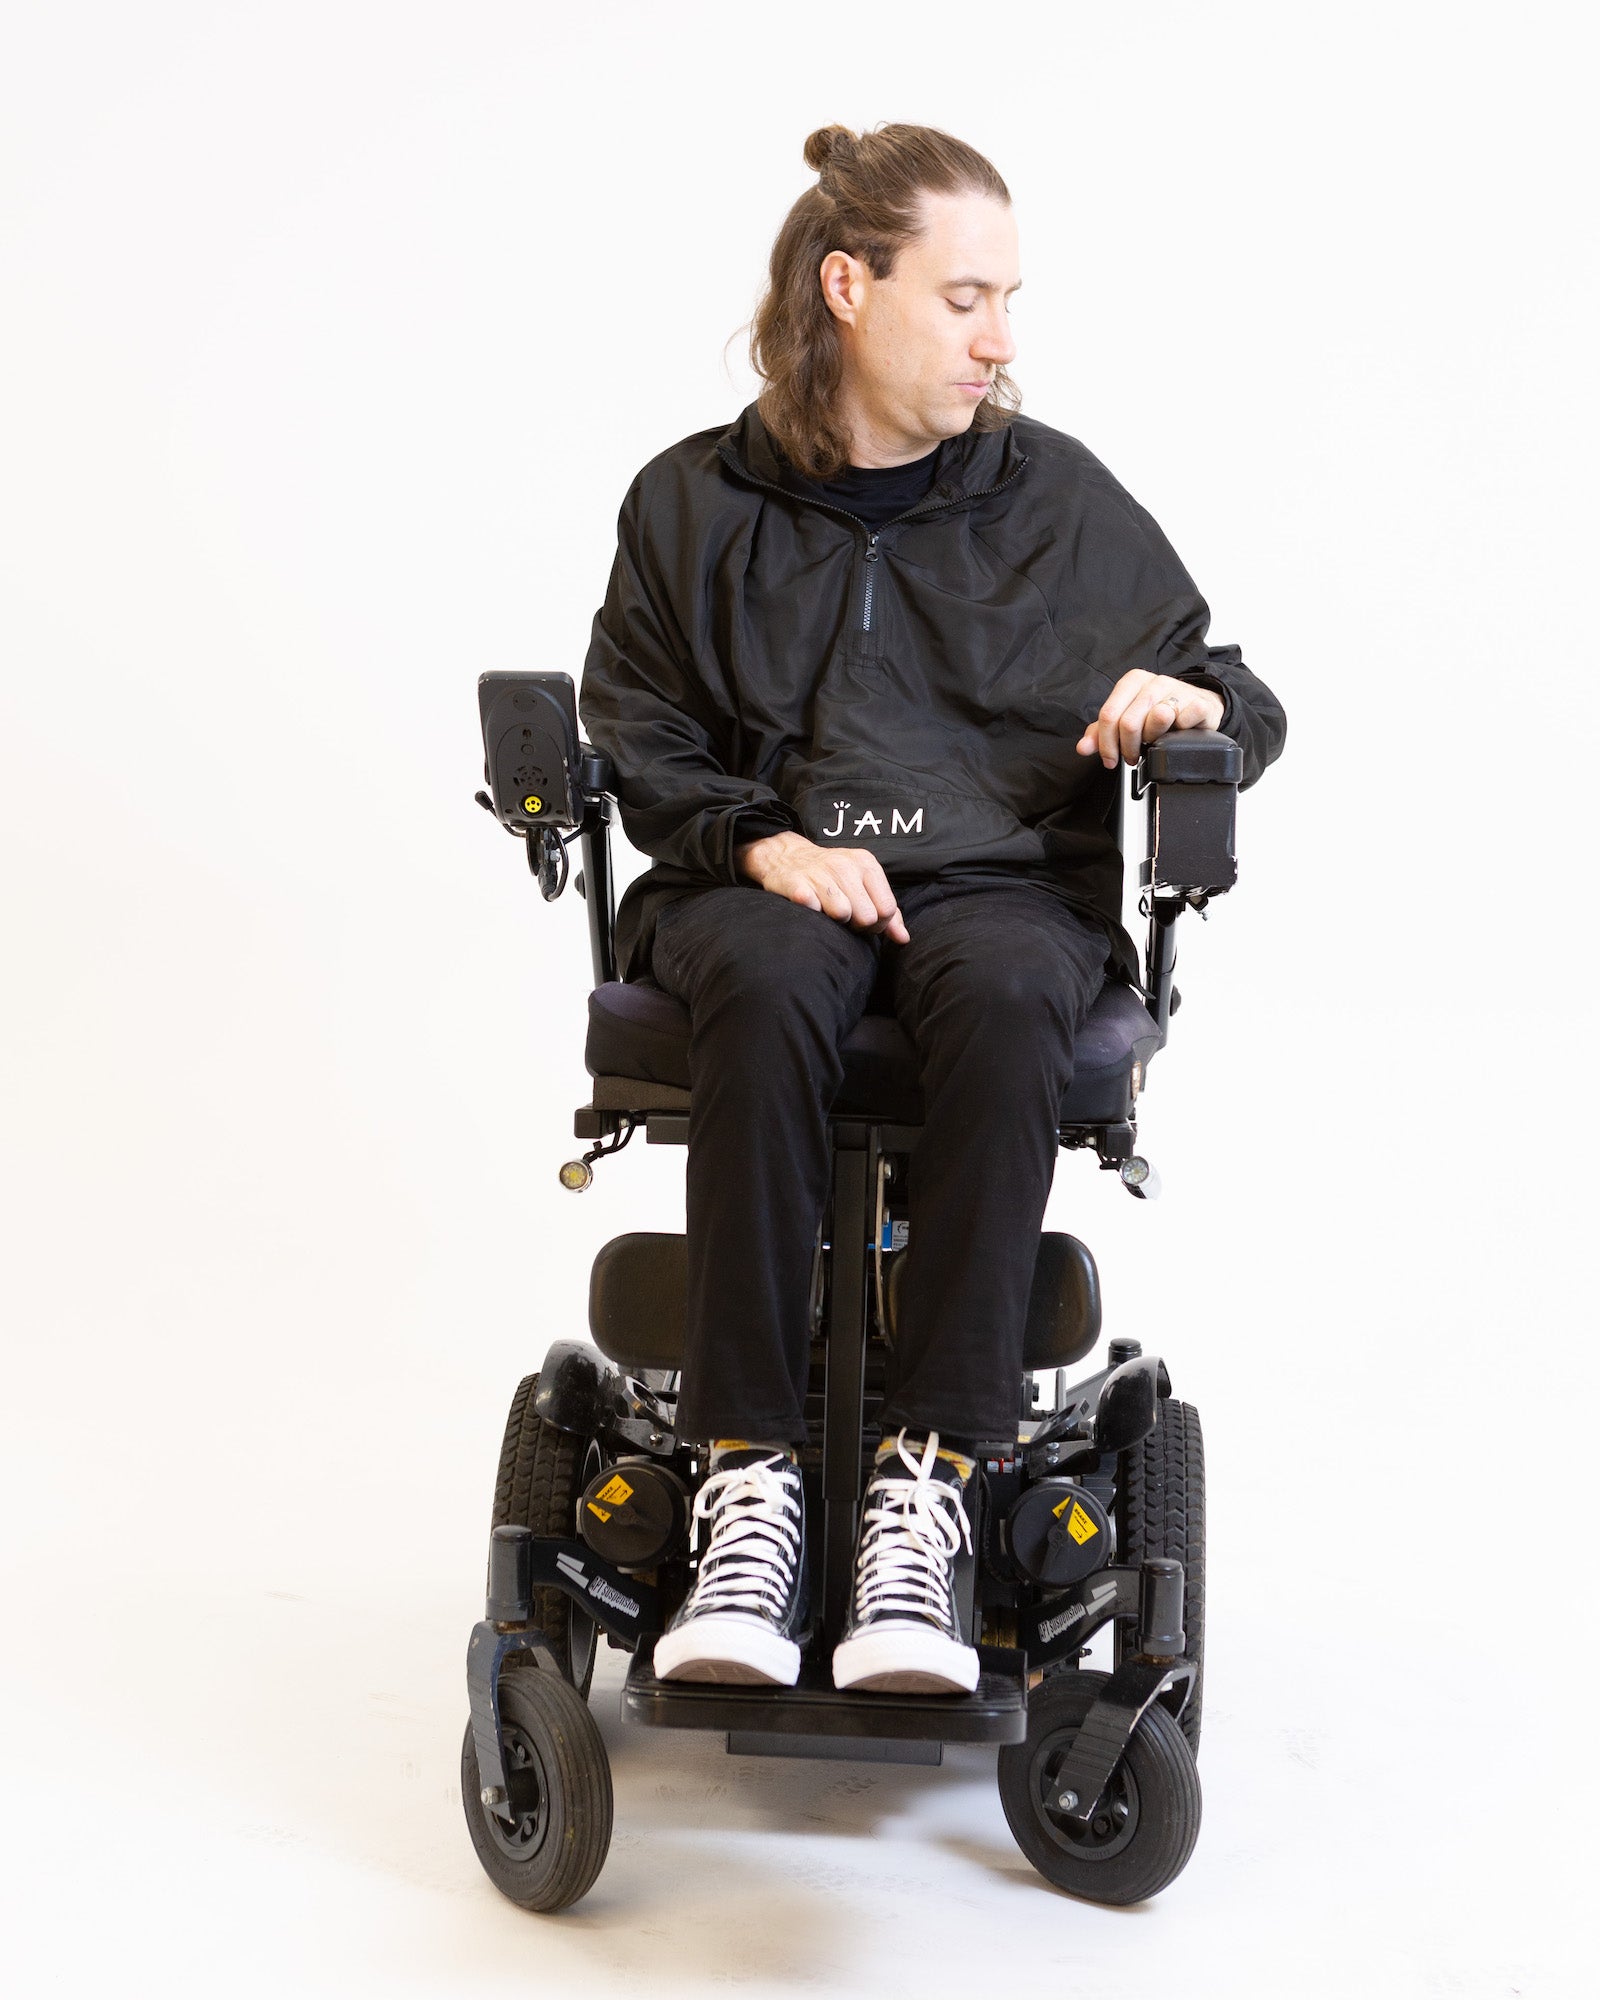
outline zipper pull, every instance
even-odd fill
[[[878,554],[877,545],[878,537],[876,533],[870,535],[865,556],[865,560],[870,563],[878,561]]]

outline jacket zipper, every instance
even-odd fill
[[[972,494],[930,503],[927,499],[872,531],[858,515],[759,478],[737,467],[730,468],[752,485],[837,515],[855,523],[868,536],[864,557],[866,567],[861,628],[864,633],[871,631],[874,594],[874,567],[879,560],[878,539],[884,529],[900,525],[920,514],[959,504],[966,506],[993,495],[1017,478],[1028,462],[1027,457],[1019,453],[1017,464],[1005,478]]]

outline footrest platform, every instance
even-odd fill
[[[971,1695],[915,1695],[841,1691],[832,1686],[830,1658],[807,1657],[795,1688],[659,1681],[650,1663],[653,1641],[645,1641],[629,1666],[622,1694],[622,1712],[629,1720],[655,1726],[710,1729],[744,1734],[881,1738],[898,1742],[1015,1743],[1027,1738],[1027,1697],[1024,1654],[1006,1649],[983,1648],[978,1686]]]

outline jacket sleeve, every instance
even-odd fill
[[[1218,729],[1238,741],[1243,755],[1242,789],[1254,783],[1282,751],[1286,735],[1286,714],[1275,694],[1244,664],[1239,646],[1207,644],[1210,609],[1154,518],[1096,461],[1090,460],[1104,485],[1101,502],[1108,515],[1100,531],[1084,538],[1096,546],[1103,590],[1119,611],[1112,621],[1121,628],[1125,643],[1104,664],[1114,678],[1134,665],[1210,688],[1221,695],[1225,705]]]
[[[611,757],[623,828],[631,844],[656,860],[715,881],[739,883],[733,848],[739,843],[801,826],[799,815],[768,785],[730,773],[727,747],[735,734],[733,710],[716,667],[700,668],[677,615],[654,543],[644,473],[625,498],[618,522],[618,546],[604,603],[596,615],[583,675],[579,710],[589,741]]]

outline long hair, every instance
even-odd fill
[[[793,465],[808,477],[834,477],[848,462],[849,439],[835,414],[843,366],[840,328],[820,289],[819,266],[832,250],[858,257],[879,280],[890,276],[898,251],[920,233],[919,205],[924,194],[982,194],[1010,205],[1009,190],[992,164],[976,150],[937,128],[890,123],[858,136],[839,124],[817,129],[805,141],[804,159],[820,178],[794,204],[773,242],[767,287],[751,323],[750,358],[764,385],[757,404],[765,427]],[[1000,429],[1021,405],[1017,387],[1002,368],[973,416],[974,430]]]

